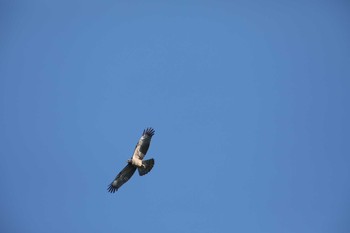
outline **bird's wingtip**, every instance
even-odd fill
[[[118,189],[113,186],[113,181],[108,187],[108,189],[107,187],[108,192],[113,193],[115,193]]]
[[[143,132],[143,135],[147,135],[151,137],[154,135],[155,131],[152,127],[150,127],[146,128]]]

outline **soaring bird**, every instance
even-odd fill
[[[150,172],[154,165],[154,159],[152,158],[148,160],[143,160],[143,159],[147,152],[149,148],[152,137],[155,132],[153,128],[146,128],[143,133],[136,146],[133,154],[131,159],[127,160],[127,164],[119,174],[115,178],[109,186],[107,190],[112,193],[114,193],[133,176],[134,172],[138,169],[139,175],[142,176]]]

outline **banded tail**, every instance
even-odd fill
[[[154,165],[154,160],[153,158],[148,160],[143,160],[142,163],[145,167],[139,167],[138,170],[140,176],[146,175],[147,173],[151,171]]]

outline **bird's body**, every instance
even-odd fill
[[[143,160],[149,148],[152,137],[155,131],[151,127],[144,130],[142,135],[136,146],[133,154],[131,158],[126,162],[128,163],[120,173],[116,177],[113,181],[108,187],[108,191],[112,193],[116,191],[125,183],[130,179],[138,168],[139,175],[142,176],[148,173],[153,168],[154,164],[154,158],[147,160]]]

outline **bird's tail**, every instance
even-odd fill
[[[142,176],[146,174],[151,171],[154,165],[154,160],[153,158],[148,160],[143,160],[142,163],[144,166],[145,167],[139,167],[138,170],[140,176]]]

